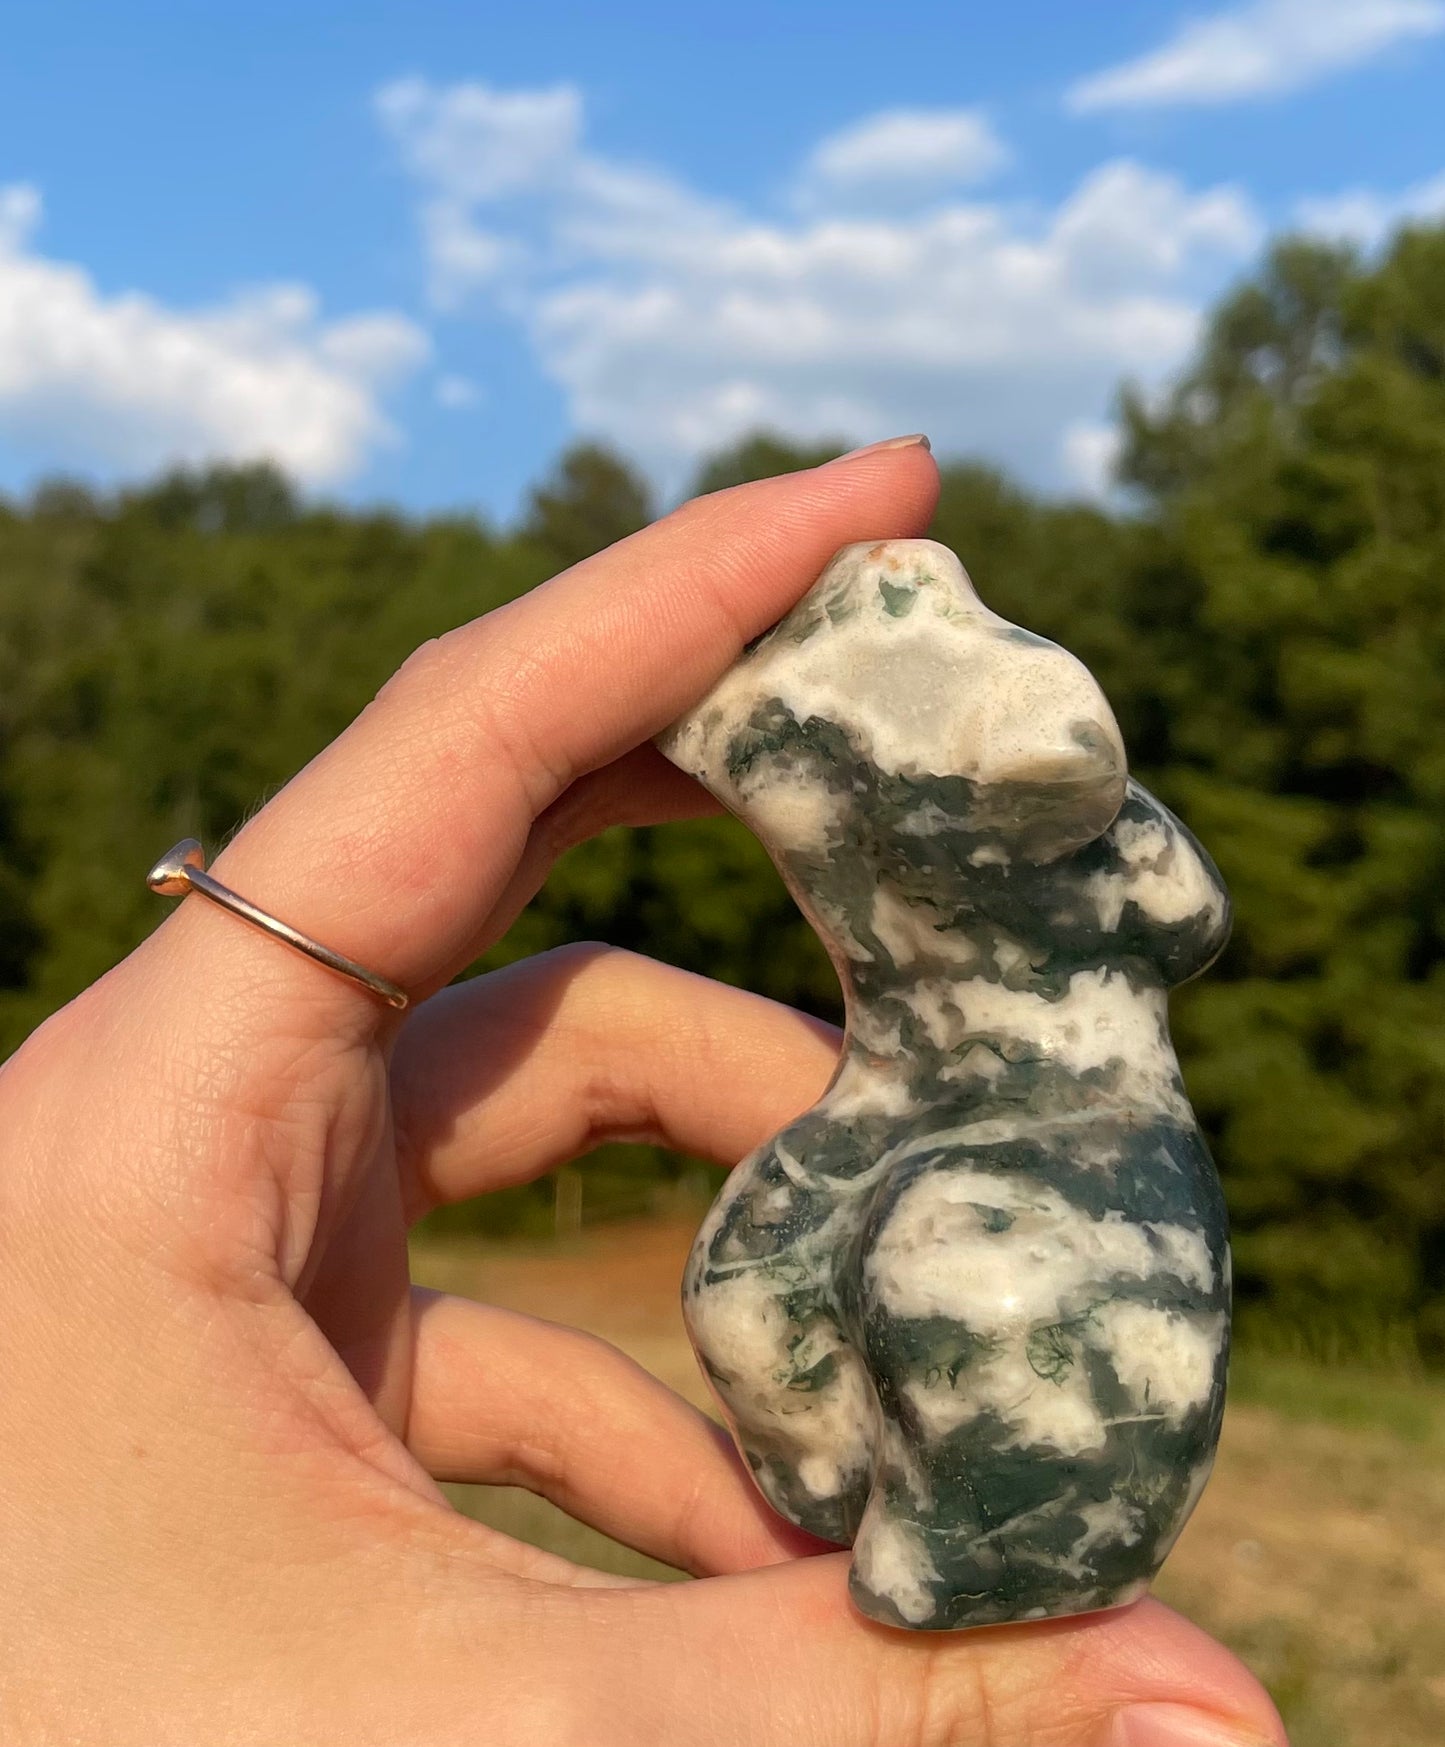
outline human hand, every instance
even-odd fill
[[[1157,1602],[1094,1617],[925,1639],[869,1624],[849,1608],[845,1554],[821,1552],[767,1512],[717,1429],[610,1348],[574,1331],[409,1287],[405,1230],[427,1208],[531,1177],[605,1138],[641,1136],[731,1161],[819,1095],[837,1044],[827,1029],[758,999],[607,949],[569,949],[448,990],[446,983],[509,925],[561,849],[600,828],[707,811],[707,799],[646,743],[799,596],[834,550],[850,540],[921,533],[937,486],[925,449],[882,449],[696,502],[519,601],[420,650],[351,728],[257,815],[217,862],[216,875],[273,913],[427,998],[402,1021],[363,992],[200,902],[185,902],[141,948],[35,1034],[0,1074],[0,1737],[9,1747],[368,1743],[509,1747],[742,1747],[1167,1747],[1284,1739],[1267,1699],[1230,1655]],[[527,1484],[603,1530],[704,1579],[659,1587],[606,1578],[514,1542],[449,1510],[436,1477]]]

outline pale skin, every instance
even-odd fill
[[[423,648],[346,732],[246,825],[214,872],[260,905],[413,991],[406,1017],[203,902],[187,898],[143,946],[37,1032],[0,1073],[0,1733],[8,1747],[209,1747],[379,1743],[442,1747],[1145,1747],[1285,1739],[1269,1701],[1233,1656],[1159,1603],[1052,1624],[923,1638],[868,1624],[846,1599],[846,1560],[772,1517],[714,1425],[605,1344],[563,1327],[409,1286],[405,1232],[426,1209],[534,1177],[604,1139],[635,1135],[731,1163],[819,1096],[838,1041],[826,1027],[752,996],[607,948],[568,949],[447,990],[449,979],[504,931],[562,849],[602,828],[707,812],[712,803],[648,746],[851,540],[922,534],[937,480],[925,447],[908,443],[698,501],[520,600]],[[699,1581],[646,1586],[581,1570],[456,1515],[436,1480],[518,1483]]]

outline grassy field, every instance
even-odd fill
[[[1213,1481],[1156,1587],[1159,1594],[1233,1646],[1269,1686],[1299,1747],[1440,1747],[1445,1741],[1445,1386],[1404,1377],[1386,1378],[1244,1354],[1235,1364],[1224,1436]],[[589,1329],[611,1340],[692,1401],[708,1403],[680,1322],[676,1288],[692,1225],[677,1219],[595,1227],[562,1243],[524,1246],[454,1242],[417,1245],[413,1269],[419,1281]],[[458,1508],[520,1537],[600,1568],[641,1575],[677,1575],[558,1513],[546,1502],[512,1488],[452,1488]]]

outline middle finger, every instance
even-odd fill
[[[834,1028],[772,1001],[613,947],[582,945],[557,949],[445,991],[424,1004],[400,1031],[391,1074],[404,1207],[413,1220],[433,1207],[530,1180],[608,1140],[647,1141],[731,1165],[821,1096],[836,1063],[841,1036]]]

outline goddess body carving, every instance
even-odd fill
[[[684,1310],[694,1344],[763,1494],[784,1517],[853,1551],[851,1591],[863,1613],[898,1626],[944,1630],[1120,1606],[1142,1594],[1203,1489],[1219,1434],[1228,1339],[1229,1267],[1223,1197],[1183,1089],[1167,1028],[1166,989],[1207,967],[1228,937],[1228,899],[1213,864],[1182,824],[1128,775],[1119,732],[1098,684],[1072,655],[990,613],[950,551],[928,541],[846,547],[792,613],[753,647],[659,744],[757,832],[834,960],[846,1000],[847,1034],[837,1073],[822,1100],[737,1166],[702,1226],[684,1278]]]

